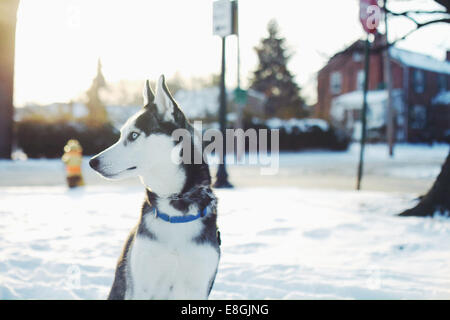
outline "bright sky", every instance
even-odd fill
[[[101,58],[106,81],[155,79],[163,72],[169,79],[177,71],[185,78],[205,76],[220,72],[221,52],[220,39],[212,34],[212,0],[126,0],[121,1],[101,0],[21,0],[18,15],[16,46],[15,102],[17,106],[30,102],[46,103],[66,101],[77,97],[88,88],[96,72],[97,58]],[[294,54],[288,66],[311,103],[315,100],[315,73],[326,63],[327,58],[364,35],[358,19],[359,0],[316,0],[312,1],[272,0],[239,0],[239,20],[241,51],[241,77],[244,85],[257,64],[257,57],[253,49],[266,34],[266,27],[269,20],[274,18],[278,21],[282,35],[286,37],[290,52]],[[450,26],[442,24],[426,27],[400,43],[401,47],[426,53],[442,59],[450,45]],[[237,73],[236,36],[229,36],[227,40],[227,86],[235,86]],[[440,9],[432,0],[391,1],[393,8],[403,8]],[[393,36],[407,32],[413,25],[405,19],[398,18],[393,20],[390,29]]]

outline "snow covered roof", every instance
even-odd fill
[[[296,127],[301,131],[305,132],[310,130],[311,128],[316,126],[320,128],[324,131],[328,131],[329,127],[328,123],[322,119],[316,119],[312,118],[308,119],[294,119],[284,120],[277,118],[272,118],[267,120],[266,121],[266,125],[271,129],[277,129],[284,128],[288,132],[292,132],[292,129]]]
[[[367,98],[368,111],[367,116],[367,123],[369,128],[379,128],[385,123],[386,109],[388,94],[387,90],[373,90],[368,91]],[[359,90],[360,91],[355,91],[341,95],[333,99],[332,102],[330,114],[334,120],[339,122],[344,121],[346,112],[346,110],[358,110],[362,109],[363,97],[363,91]],[[401,109],[402,102],[401,97],[401,89],[394,89],[392,92],[393,105],[397,110]]]
[[[395,59],[405,65],[416,68],[436,72],[441,73],[450,74],[450,62],[437,59],[433,57],[419,53],[406,50],[395,47],[391,47],[389,50],[391,58]]]
[[[87,116],[89,113],[89,111],[86,105],[82,103],[73,103],[72,108],[72,113],[75,118],[81,118]]]
[[[258,99],[265,102],[266,98],[265,94],[257,91],[250,88],[247,91],[247,93],[249,97],[253,97]]]
[[[197,90],[186,90],[182,89],[178,90],[174,96],[175,100],[178,102],[186,116],[189,118],[200,118],[204,117],[208,114],[217,114],[219,106],[219,95],[220,91],[218,87],[210,87]]]
[[[357,91],[349,92],[350,93],[343,94],[333,99],[332,105],[340,104],[338,105],[345,105],[347,109],[361,109],[363,100],[363,93],[362,89]],[[367,93],[367,100],[368,104],[379,103],[383,103],[387,98],[387,90],[372,90]]]
[[[432,103],[434,105],[446,105],[450,106],[450,91],[444,91],[440,93],[435,97],[433,98]]]

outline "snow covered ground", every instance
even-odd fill
[[[306,188],[344,189],[351,190],[355,188],[357,168],[359,156],[359,144],[352,144],[347,151],[339,152],[316,150],[297,152],[286,152],[280,153],[279,162],[279,170],[276,175],[262,176],[260,165],[252,165],[247,162],[235,164],[229,156],[227,160],[230,181],[238,187],[273,186],[292,186]],[[370,144],[366,146],[363,185],[363,190],[405,192],[421,194],[430,187],[438,173],[449,151],[449,145],[444,144],[424,145],[397,144],[395,148],[395,158],[389,158],[387,151],[387,146],[383,144]],[[65,184],[65,175],[63,163],[60,159],[30,159],[10,161],[0,160],[0,187],[21,186],[56,186]],[[138,180],[125,180],[113,183],[99,177],[88,165],[89,157],[85,157],[83,161],[82,172],[87,185],[129,185],[139,186]],[[215,166],[211,164],[211,172],[214,177],[216,170]]]
[[[292,299],[405,299],[450,299],[450,218],[400,218],[394,215],[414,205],[416,197],[426,191],[434,180],[448,152],[448,145],[396,145],[395,158],[388,158],[386,145],[367,145],[363,192],[353,192],[359,148],[353,144],[347,152],[313,151],[280,154],[278,175],[262,177],[258,166],[229,163],[230,180],[237,186],[232,190],[216,190],[219,200],[219,225],[222,237],[222,257],[214,288],[210,297],[214,299],[264,299],[269,298]],[[87,186],[76,191],[65,188],[64,169],[60,160],[0,161],[0,299],[105,299],[111,285],[116,262],[129,231],[137,221],[144,192],[137,179],[113,182],[101,179],[89,169],[86,158],[83,164],[83,172]]]
[[[414,194],[396,193],[317,190],[288,187],[267,188],[237,188],[233,190],[216,190],[219,200],[219,225],[222,237],[222,257],[214,288],[211,294],[211,299],[264,299],[269,298],[292,299],[379,299],[427,299],[431,298],[450,299],[450,220],[445,218],[400,218],[393,215],[414,204]],[[23,187],[1,187],[0,195],[0,299],[105,299],[112,282],[115,264],[129,230],[137,221],[139,208],[143,197],[143,188],[120,185],[111,186],[97,185],[69,191],[63,186]]]

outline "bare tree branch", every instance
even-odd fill
[[[390,11],[388,8],[386,11],[391,14],[396,16],[414,14],[448,14],[447,11],[437,10],[432,11],[422,10],[410,10],[398,13]]]
[[[425,26],[427,26],[431,24],[440,23],[450,23],[450,18],[441,18],[443,19],[432,20],[422,23],[417,23],[416,21],[416,28],[411,30],[403,36],[397,39],[390,43],[390,45],[392,45],[399,41],[403,40],[411,34],[416,31]]]
[[[436,15],[436,14],[449,16],[450,17],[448,13],[445,11],[434,11],[414,10],[410,10],[402,12],[393,12],[386,8],[383,8],[386,12],[387,13],[394,16],[402,16],[410,20],[415,23],[418,27],[424,23],[419,23],[416,19],[411,16],[411,14],[431,14]],[[429,21],[437,21],[446,18],[441,18],[439,19],[435,19]]]
[[[396,43],[405,39],[413,33],[421,28],[422,28],[429,25],[439,23],[450,23],[450,18],[440,18],[442,19],[431,20],[426,22],[420,23],[414,20],[412,20],[416,25],[416,27],[408,32],[404,35],[401,37],[396,39],[389,43],[384,45],[380,45],[372,48],[372,51],[381,51],[385,50],[391,46],[395,45]]]

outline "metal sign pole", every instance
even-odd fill
[[[366,126],[367,100],[367,96],[369,77],[369,62],[370,56],[369,52],[370,48],[369,35],[368,33],[365,43],[364,55],[365,57],[365,63],[364,67],[365,73],[364,83],[363,100],[362,112],[361,115],[362,129],[360,145],[360,153],[358,170],[357,185],[356,189],[359,190],[361,189],[361,182],[363,171],[364,150],[366,137]]]
[[[221,73],[220,96],[220,105],[219,114],[220,128],[223,138],[223,142],[222,151],[220,155],[221,161],[218,168],[217,175],[217,179],[214,185],[215,188],[232,188],[233,186],[229,183],[228,179],[228,175],[226,169],[226,117],[226,101],[225,74],[225,47],[226,39],[224,35],[222,38],[222,62]]]
[[[388,42],[388,22],[386,6],[387,6],[387,0],[384,0],[383,5],[384,14],[385,34],[385,42],[386,48],[384,52],[384,66],[386,89],[388,94],[387,105],[387,137],[389,153],[389,157],[393,157],[394,153],[395,135],[395,119],[394,117],[395,113],[393,108],[392,97],[392,76],[390,58]]]
[[[377,28],[379,23],[380,13],[380,9],[377,4],[377,0],[360,0],[360,21],[364,30],[367,34],[364,51],[365,61],[364,67],[365,73],[363,95],[363,102],[361,116],[362,131],[360,145],[360,153],[358,169],[358,173],[356,189],[360,191],[363,171],[364,154],[367,126],[366,122],[367,104],[367,95],[369,83],[370,47],[369,35],[377,32]]]
[[[233,13],[233,6],[237,5],[228,0],[219,0],[213,2],[213,34],[221,37],[222,43],[222,60],[221,73],[220,94],[219,101],[220,99],[219,116],[220,128],[223,138],[223,143],[220,154],[220,162],[218,168],[216,181],[213,187],[220,188],[229,188],[233,187],[228,181],[228,175],[226,169],[226,122],[227,104],[225,80],[225,52],[226,36],[235,33],[235,29]]]

